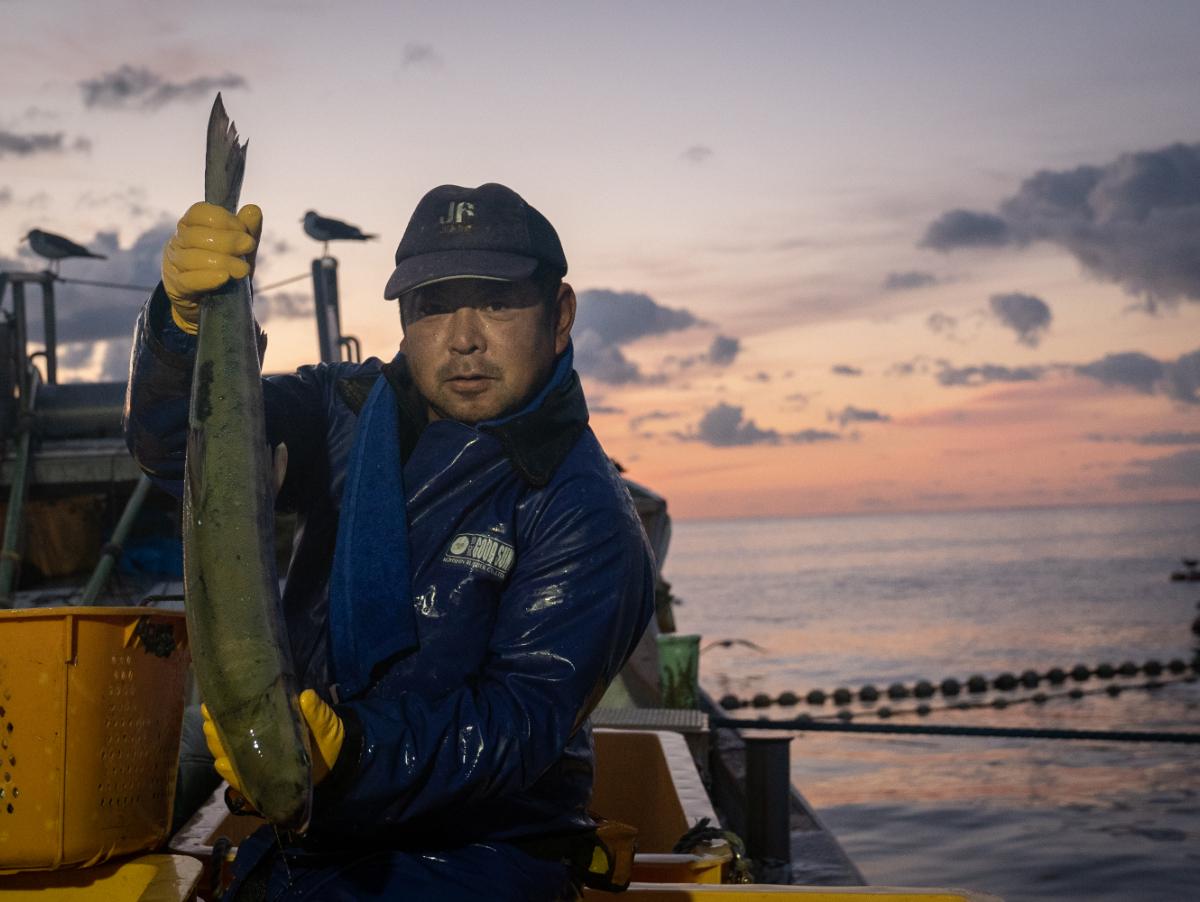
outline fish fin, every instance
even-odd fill
[[[209,203],[225,207],[230,213],[236,213],[244,174],[247,142],[241,144],[236,128],[226,113],[221,96],[218,91],[211,111],[207,134],[207,146],[205,176],[205,200]]]

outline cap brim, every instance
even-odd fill
[[[437,252],[411,257],[401,262],[394,270],[385,287],[384,298],[392,300],[409,291],[436,282],[464,278],[476,278],[503,281],[518,281],[530,277],[538,267],[538,259],[499,251],[475,250],[458,250]]]

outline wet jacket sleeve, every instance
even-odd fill
[[[169,303],[160,284],[140,313],[135,327],[123,421],[127,446],[141,468],[157,485],[178,497],[182,492],[189,401],[195,340],[170,323]]]
[[[127,446],[142,470],[161,488],[178,497],[182,496],[191,384],[196,340],[172,324],[168,300],[160,284],[140,313],[134,335],[124,416],[124,429]],[[279,508],[293,508],[308,496],[324,470],[316,457],[324,446],[324,417],[327,406],[337,401],[331,389],[333,380],[323,368],[307,367],[292,375],[263,378],[265,424],[269,443],[274,446],[284,441],[288,446],[287,479],[279,495]],[[265,335],[256,327],[261,355],[265,347]]]
[[[588,506],[586,492],[567,483],[541,514],[531,537],[522,543],[510,586],[503,592],[484,670],[475,681],[437,699],[410,692],[398,698],[371,697],[337,706],[347,725],[348,741],[327,783],[318,789],[316,814],[328,826],[398,825],[447,806],[493,798],[530,787],[559,759],[570,736],[578,729],[634,648],[653,611],[653,571],[649,550],[634,514],[612,503]]]

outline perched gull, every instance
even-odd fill
[[[332,240],[348,240],[363,241],[377,238],[375,234],[365,234],[357,227],[342,221],[321,216],[311,210],[306,212],[302,220],[305,233],[312,238],[324,243],[323,253],[327,254],[328,242]]]
[[[63,236],[37,229],[33,229],[24,236],[23,240],[28,240],[33,251],[42,257],[51,261],[52,270],[56,262],[68,258],[84,258],[107,259],[104,255],[97,254]]]

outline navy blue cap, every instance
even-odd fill
[[[385,287],[384,298],[393,299],[416,288],[436,282],[464,278],[517,281],[530,277],[542,265],[566,275],[567,264],[558,235],[547,219],[512,190],[500,184],[490,183],[473,188],[445,184],[428,192],[418,204],[395,253],[396,267]]]

